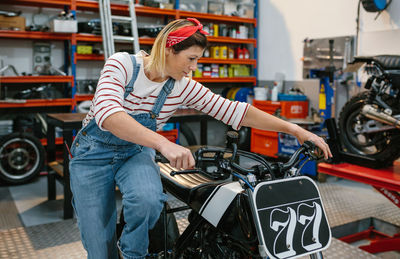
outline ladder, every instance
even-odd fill
[[[104,54],[105,61],[109,57],[115,53],[115,42],[132,42],[133,46],[134,53],[138,53],[140,49],[139,48],[139,39],[138,35],[137,22],[135,10],[134,0],[123,0],[128,3],[130,16],[116,16],[111,14],[111,5],[110,0],[99,0],[99,8],[102,34]],[[131,28],[132,36],[125,36],[113,35],[113,21],[116,21],[124,23],[131,23]]]

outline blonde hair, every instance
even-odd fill
[[[145,67],[145,71],[154,71],[164,77],[165,66],[166,62],[166,57],[165,53],[167,38],[170,33],[179,29],[183,27],[196,25],[194,23],[186,19],[179,19],[171,22],[165,26],[157,36],[154,43],[149,57],[149,61]]]

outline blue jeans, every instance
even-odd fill
[[[73,203],[77,218],[83,244],[88,253],[88,259],[103,259],[118,258],[118,253],[116,235],[116,227],[117,217],[115,195],[115,186],[118,186],[122,194],[122,202],[124,209],[124,216],[126,223],[118,245],[124,258],[144,258],[147,252],[148,242],[148,230],[154,226],[159,217],[167,196],[163,193],[158,167],[154,160],[155,150],[137,145],[112,145],[94,140],[100,133],[95,127],[89,127],[88,132],[84,129],[79,132],[71,148],[73,158],[70,162],[71,189],[73,194]]]

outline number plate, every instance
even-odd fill
[[[255,215],[255,220],[259,231],[260,244],[270,258],[294,258],[321,251],[329,246],[331,239],[331,233],[317,186],[312,180],[307,177],[301,176],[300,177],[271,181],[262,183],[256,186],[253,195],[253,203]]]

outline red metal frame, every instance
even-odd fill
[[[400,208],[400,196],[398,192],[400,192],[400,164],[396,163],[391,167],[380,169],[373,169],[347,163],[335,164],[320,163],[318,166],[318,172],[328,174],[347,179],[371,185],[382,194],[397,206]],[[367,230],[341,238],[342,241],[351,243],[360,240],[366,239],[371,240],[370,244],[360,246],[359,248],[371,253],[376,253],[390,251],[400,251],[400,233],[390,236],[380,232],[371,227]]]

